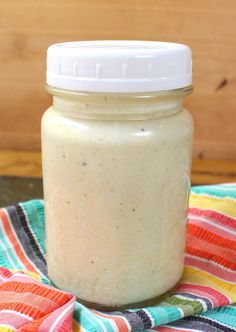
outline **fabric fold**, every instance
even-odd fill
[[[68,332],[72,330],[76,332],[127,332],[151,330],[163,332],[186,331],[204,331],[209,332],[224,331],[229,332],[236,331],[236,184],[217,185],[193,187],[190,199],[189,215],[184,273],[174,292],[165,297],[162,301],[151,307],[111,312],[107,313],[89,309],[75,300],[74,296],[50,286],[50,281],[47,276],[47,271],[45,254],[44,213],[44,204],[42,200],[33,200],[5,208],[0,209],[0,331],[57,331]]]

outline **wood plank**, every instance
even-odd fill
[[[192,184],[210,184],[225,183],[236,182],[236,160],[200,160],[194,159],[192,166]]]
[[[236,86],[236,62],[235,58],[236,50],[236,0],[199,0],[165,0],[89,0],[48,0],[36,1],[22,0],[20,6],[18,0],[0,1],[0,36],[1,40],[0,67],[1,78],[0,83],[0,110],[1,114],[0,129],[0,149],[21,149],[31,150],[40,149],[40,119],[44,111],[50,103],[50,99],[44,91],[46,49],[51,43],[69,40],[100,39],[134,39],[176,41],[189,44],[193,50],[194,68],[194,82],[195,90],[193,95],[186,99],[185,104],[192,114],[195,120],[195,135],[194,158],[219,159],[236,159],[236,132],[235,128],[236,118],[236,100],[235,96]]]
[[[37,151],[38,152],[12,151],[0,151],[0,176],[9,176],[40,177],[42,176],[41,163],[41,153]]]
[[[8,175],[13,176],[36,177],[41,177],[42,175],[41,153],[37,151],[0,151],[0,176]],[[192,167],[192,184],[209,184],[231,182],[236,182],[236,160],[200,160],[194,159]]]

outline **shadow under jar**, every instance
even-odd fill
[[[48,49],[47,90],[53,96],[53,105],[44,113],[42,121],[42,144],[44,195],[45,199],[47,260],[49,276],[57,287],[74,293],[81,302],[95,308],[112,309],[139,306],[152,303],[162,294],[174,287],[181,277],[184,257],[188,200],[190,185],[191,151],[193,127],[191,115],[182,107],[182,99],[191,92],[191,52],[187,46],[173,43],[130,41],[92,41],[57,44],[53,45]]]

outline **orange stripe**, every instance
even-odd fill
[[[27,305],[23,303],[17,302],[13,302],[9,303],[0,303],[0,310],[13,310],[27,315],[33,318],[33,319],[37,319],[42,317],[46,314],[45,313],[38,309],[32,306]]]
[[[93,310],[92,311],[97,315],[103,317],[107,319],[109,319],[115,322],[119,330],[123,332],[129,332],[129,330],[125,321],[125,318],[120,317],[113,315],[109,315]]]
[[[18,256],[27,269],[34,272],[38,274],[38,272],[27,257],[21,248],[18,241],[11,228],[9,220],[7,215],[3,209],[1,209],[0,212],[0,216],[3,222],[5,230],[7,234],[9,239],[13,245],[16,252]]]
[[[58,307],[58,305],[54,302],[48,299],[35,294],[27,293],[18,293],[11,291],[0,291],[0,303],[4,303],[19,302],[23,303],[26,305],[32,305],[32,298],[33,300],[33,305],[36,309],[37,308],[45,313],[55,311]]]
[[[33,321],[24,326],[19,330],[22,332],[38,332],[39,330],[39,328],[48,317],[48,315],[46,315],[46,316],[39,319]]]
[[[191,246],[187,246],[187,253],[189,253],[191,255],[197,256],[205,259],[213,261],[225,267],[236,271],[236,262],[234,262],[227,260],[227,259],[220,256],[214,254],[208,251],[207,252],[205,251],[194,248]]]
[[[207,241],[205,242],[213,243],[219,246],[219,247],[228,248],[234,250],[236,250],[236,241],[230,240],[226,238],[222,237],[211,232],[196,225],[190,224],[188,226],[188,232],[193,235],[197,237],[202,239],[202,241]]]
[[[187,239],[187,246],[193,246],[196,248],[201,248],[204,246],[206,251],[210,252],[214,252],[215,254],[216,255],[226,257],[230,257],[232,261],[235,261],[236,263],[236,251],[234,251],[231,249],[219,247],[217,244],[208,243],[204,243],[202,240],[202,239],[190,234],[188,234]]]
[[[18,293],[24,293],[28,292],[45,298],[50,300],[57,304],[59,306],[63,305],[68,302],[71,298],[69,295],[62,293],[58,291],[44,286],[40,286],[39,284],[18,282],[11,281],[13,282],[7,282],[0,285],[0,290],[1,292],[6,291],[10,291]]]

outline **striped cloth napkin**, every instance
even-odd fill
[[[154,331],[167,332],[182,331],[231,332],[236,331],[236,269],[236,184],[225,184],[223,185],[193,187],[190,200],[188,231],[184,273],[176,291],[155,306],[108,313],[91,310],[79,303],[72,294],[64,292],[52,287],[48,278],[45,257],[44,226],[44,206],[42,200],[35,200],[0,209],[0,332],[23,331],[42,331],[104,332]]]

